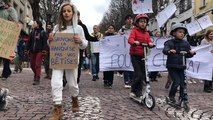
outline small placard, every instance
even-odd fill
[[[54,38],[50,45],[50,68],[59,69],[72,69],[77,68],[78,64],[78,57],[79,51],[78,44],[75,43],[73,38],[74,34],[68,33],[57,33]]]

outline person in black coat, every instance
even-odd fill
[[[114,71],[104,71],[103,73],[104,87],[109,88],[111,89],[113,84],[114,76]],[[111,26],[110,24],[107,28],[106,34],[105,32],[104,37],[108,36],[112,36],[117,34],[115,31],[115,26],[111,24]]]
[[[26,48],[30,56],[30,65],[32,70],[34,74],[34,80],[33,85],[37,85],[40,84],[41,67],[42,61],[42,60],[46,54],[47,42],[48,37],[46,33],[42,27],[42,22],[37,20],[35,20],[33,25],[34,29],[30,35],[28,43]]]
[[[79,22],[78,20],[78,25],[80,25],[83,29],[85,36],[86,40],[94,42],[99,40],[98,39],[98,38],[94,36],[93,38],[89,33],[87,28],[85,24],[84,25],[80,19],[80,12],[78,12]],[[78,76],[77,80],[78,84],[80,81],[81,71],[81,67],[83,63],[83,56],[84,50],[80,50],[79,62],[78,69]]]

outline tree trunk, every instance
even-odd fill
[[[40,6],[39,7],[40,0],[29,0],[30,3],[32,8],[33,14],[33,16],[34,20],[38,20],[40,18],[40,14],[39,10]]]

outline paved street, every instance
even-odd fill
[[[64,115],[63,120],[171,120],[208,120],[213,119],[213,93],[203,93],[203,84],[199,81],[191,81],[188,85],[189,90],[188,90],[190,98],[189,98],[191,110],[187,114],[182,110],[177,110],[165,104],[165,97],[169,91],[164,88],[164,86],[166,79],[166,73],[161,74],[164,77],[157,79],[160,81],[151,83],[152,90],[151,90],[156,100],[156,104],[155,108],[151,111],[144,106],[137,103],[131,100],[128,96],[130,90],[124,88],[123,82],[123,78],[115,76],[114,84],[112,89],[107,89],[103,87],[102,80],[102,73],[99,81],[91,81],[91,75],[90,75],[83,71],[80,84],[79,83],[80,91],[79,99],[80,101],[80,112],[73,114],[71,111],[71,99],[68,92],[68,88],[65,87],[63,95]],[[25,68],[22,73],[16,74],[12,74],[10,78],[6,81],[0,80],[0,87],[6,87],[10,89],[10,94],[8,109],[0,112],[0,120],[47,120],[50,116],[52,112],[53,104],[51,94],[50,80],[44,79],[43,78],[45,75],[42,69],[42,78],[40,86],[32,86],[33,78],[33,74],[29,68]],[[0,72],[3,70],[1,68]]]

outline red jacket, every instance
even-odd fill
[[[137,27],[134,27],[131,32],[129,37],[128,42],[131,46],[130,49],[130,55],[137,55],[143,57],[144,57],[144,50],[142,46],[137,46],[133,45],[134,43],[134,41],[139,41],[141,43],[148,43],[146,44],[151,43],[153,42],[151,41],[149,33],[145,30],[143,30]]]

